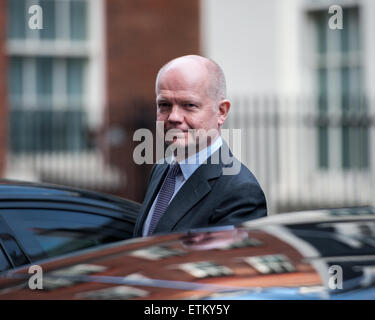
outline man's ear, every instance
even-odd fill
[[[218,111],[217,111],[219,116],[218,123],[219,126],[221,127],[224,123],[227,117],[228,113],[230,109],[231,104],[229,100],[222,100],[221,102],[220,100],[218,107]]]

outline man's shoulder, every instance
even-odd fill
[[[258,182],[255,176],[245,164],[235,157],[233,157],[231,163],[227,163],[223,165],[223,171],[222,178],[226,180],[232,180],[238,182],[236,183],[246,182],[246,181],[250,182],[254,182],[258,184]]]
[[[220,179],[225,181],[229,183],[233,182],[238,184],[241,183],[246,182],[259,184],[254,174],[250,171],[248,167],[237,158],[233,154],[227,143],[223,142],[223,144],[220,149],[215,152],[206,162],[209,165],[219,166],[221,174],[220,175]]]

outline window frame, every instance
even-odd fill
[[[365,133],[361,132],[360,142],[367,141],[366,145],[361,148],[360,153],[366,158],[354,159],[352,157],[346,160],[345,156],[353,146],[353,142],[347,141],[344,147],[344,132],[345,125],[340,121],[345,121],[345,115],[343,99],[343,94],[347,93],[343,90],[343,79],[342,70],[348,67],[350,75],[349,79],[350,83],[353,81],[354,69],[359,70],[359,75],[361,82],[358,94],[361,108],[355,111],[359,117],[366,115],[369,110],[363,112],[362,107],[366,98],[366,82],[365,71],[363,67],[363,58],[365,54],[365,49],[363,45],[363,39],[359,39],[359,46],[357,49],[349,44],[349,49],[353,48],[356,50],[343,51],[342,46],[342,30],[325,31],[325,44],[326,50],[323,54],[319,54],[318,50],[318,34],[316,26],[316,19],[313,15],[320,12],[326,14],[326,20],[327,24],[330,17],[326,3],[325,6],[318,3],[312,4],[306,1],[305,11],[310,27],[310,32],[315,42],[310,48],[314,53],[309,55],[313,80],[312,84],[315,88],[316,96],[316,117],[317,121],[316,130],[316,167],[319,171],[324,172],[330,171],[335,172],[361,172],[370,170],[370,153],[371,145],[369,141],[370,131],[369,127]],[[345,23],[348,19],[345,15],[345,10],[357,10],[358,33],[359,37],[364,29],[362,15],[362,4],[350,1],[341,4],[344,11],[344,29]],[[318,84],[322,83],[319,77],[319,70],[323,70],[327,71],[326,80],[327,85],[326,92],[327,101],[326,106],[327,110],[320,110],[320,90]],[[324,125],[326,120],[333,122],[339,121],[338,125],[332,124]],[[354,39],[353,32],[350,28],[348,36],[349,39]],[[335,47],[334,55],[328,48]],[[353,134],[351,134],[349,139],[353,139]],[[334,36],[332,32],[336,33],[336,40]],[[367,140],[363,135],[367,133]],[[349,91],[348,95],[354,96]],[[339,54],[335,57],[336,51]],[[355,135],[359,134],[356,130]],[[361,130],[366,127],[360,127]],[[349,126],[349,129],[354,127]]]
[[[25,23],[26,32],[31,32],[37,35],[29,38],[19,39],[10,38],[9,32],[6,44],[6,50],[8,57],[21,57],[27,60],[38,57],[65,58],[84,58],[86,66],[84,73],[82,104],[82,110],[85,115],[85,124],[89,130],[94,129],[101,125],[102,121],[102,114],[105,107],[105,9],[104,0],[81,0],[86,2],[86,13],[85,30],[86,38],[82,40],[77,40],[70,37],[70,32],[64,31],[65,37],[56,38],[57,36],[52,40],[44,39],[40,39],[39,34],[39,30],[30,30]],[[36,151],[28,154],[43,157],[47,155],[43,152]],[[40,0],[26,0],[26,7],[30,4],[38,4]],[[98,152],[90,149],[88,150],[78,150],[86,154],[96,153]],[[53,97],[53,103],[59,104],[61,100],[60,97]],[[68,151],[62,150],[61,153],[68,154],[74,154],[77,150]],[[30,15],[25,11],[25,18],[27,22]],[[30,79],[25,79],[23,82],[30,83]],[[64,19],[59,15],[56,16],[60,19]],[[63,23],[64,27],[70,23]],[[56,70],[55,74],[62,74]],[[56,34],[58,34],[58,28],[56,28]],[[24,100],[30,101],[30,97]],[[22,161],[28,162],[28,158]],[[54,10],[58,11],[57,5]],[[70,3],[75,0],[69,0]]]
[[[11,267],[11,269],[19,267],[24,265],[26,264],[18,264],[12,257],[9,251],[9,248],[4,244],[3,239],[4,236],[8,236],[12,239],[14,243],[18,248],[23,256],[27,264],[31,263],[32,261],[28,255],[27,252],[23,246],[23,244],[19,242],[13,231],[9,226],[5,219],[2,216],[0,210],[0,246],[9,262]]]

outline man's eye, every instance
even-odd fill
[[[169,104],[165,102],[162,102],[158,104],[159,108],[165,108],[169,106]]]
[[[191,108],[197,106],[195,104],[191,103],[187,103],[183,105],[186,105],[184,106]]]

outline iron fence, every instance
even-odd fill
[[[367,205],[373,204],[375,197],[374,147],[375,121],[373,105],[366,98],[366,108],[358,108],[354,105],[344,111],[339,106],[334,110],[319,110],[319,99],[309,98],[292,98],[266,97],[258,98],[233,98],[231,114],[226,121],[225,128],[231,129],[236,128],[241,130],[241,140],[239,152],[233,151],[255,174],[265,191],[271,213],[303,209]]]
[[[229,143],[235,155],[242,160],[257,177],[265,192],[271,214],[290,210],[363,205],[374,204],[375,194],[375,128],[374,105],[367,99],[366,108],[354,108],[321,111],[317,99],[297,98],[264,97],[259,98],[235,97],[232,101],[232,108],[224,127],[231,133],[232,129],[240,129],[239,141],[233,141],[233,135],[229,134]],[[8,177],[51,182],[88,188],[115,193],[126,185],[131,188],[137,187],[137,195],[146,189],[148,170],[136,170],[127,162],[124,169],[112,164],[120,163],[125,154],[130,160],[135,144],[131,141],[133,132],[141,126],[150,126],[154,121],[154,102],[143,103],[142,111],[136,108],[131,112],[134,116],[117,125],[117,131],[111,129],[111,139],[96,139],[96,134],[88,126],[84,111],[69,110],[51,111],[28,111],[14,110],[10,113],[8,167]],[[114,145],[109,145],[111,140],[118,141],[122,147],[115,152],[108,152]]]

